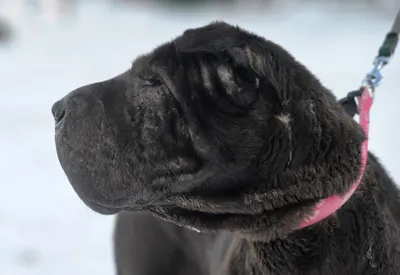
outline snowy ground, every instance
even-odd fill
[[[272,14],[265,11],[237,12],[208,11],[204,9],[197,14],[180,14],[175,11],[165,12],[140,8],[129,11],[120,11],[99,2],[82,6],[77,17],[52,25],[47,25],[30,16],[18,21],[18,41],[6,48],[0,49],[0,275],[60,275],[113,274],[111,239],[113,217],[98,215],[86,208],[71,188],[58,163],[53,142],[53,121],[50,110],[52,103],[74,88],[95,81],[106,79],[127,69],[135,55],[149,49],[173,37],[189,27],[199,26],[215,19],[223,19],[249,29],[283,45],[310,68],[339,97],[356,88],[371,65],[372,58],[391,24],[395,12],[390,16],[336,12],[307,7],[296,10],[297,14],[288,11]],[[400,131],[394,125],[399,123],[398,102],[400,95],[398,78],[400,74],[400,52],[384,71],[385,79],[377,94],[372,114],[371,137],[371,149],[379,156],[394,178],[400,180],[396,151],[400,150]]]

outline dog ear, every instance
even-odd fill
[[[186,30],[183,35],[175,40],[175,46],[179,54],[184,55],[198,56],[198,60],[214,60],[215,70],[212,74],[217,75],[219,80],[234,103],[244,108],[248,108],[257,98],[259,89],[274,91],[266,96],[272,96],[280,102],[285,102],[285,93],[279,85],[279,83],[286,83],[280,79],[275,77],[284,75],[271,54],[266,52],[262,44],[266,42],[262,38],[241,30],[241,29],[222,22],[218,22],[199,28]]]
[[[279,51],[280,47],[269,41],[252,33],[250,33],[238,27],[233,26],[226,23],[217,21],[203,27],[186,30],[183,34],[175,40],[175,45],[178,51],[183,53],[202,54],[209,54],[218,57],[223,60],[231,62],[234,66],[252,70],[259,77],[265,76],[265,70],[273,59],[273,51]],[[265,43],[268,43],[268,47],[272,50],[269,53],[265,52]]]

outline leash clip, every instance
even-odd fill
[[[378,86],[383,78],[382,73],[381,75],[381,70],[385,65],[389,63],[389,57],[379,56],[377,57],[376,57],[373,63],[373,68],[370,73],[367,74],[363,82],[363,84],[369,86],[371,89],[372,96],[373,96],[375,88]]]

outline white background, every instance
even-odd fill
[[[391,25],[397,9],[381,13],[355,8],[337,9],[324,5],[318,6],[287,7],[283,10],[272,9],[232,10],[212,8],[199,9],[190,13],[152,9],[144,6],[121,10],[101,2],[92,1],[81,5],[73,17],[64,18],[52,24],[28,12],[11,19],[17,35],[16,40],[6,47],[0,47],[0,275],[63,275],[114,274],[111,240],[114,217],[99,215],[86,208],[72,189],[61,169],[57,160],[53,138],[54,123],[50,110],[52,103],[79,86],[109,78],[127,69],[136,55],[147,51],[181,33],[184,29],[202,25],[216,19],[223,19],[231,23],[235,23],[282,45],[307,66],[339,97],[356,88],[371,66],[371,62]],[[370,148],[380,159],[394,178],[400,180],[400,172],[398,168],[400,100],[400,52],[384,70],[385,79],[378,90],[372,112],[370,140]]]

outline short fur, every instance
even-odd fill
[[[84,202],[95,211],[105,214],[119,213],[115,234],[115,255],[119,275],[207,274],[232,275],[252,274],[275,275],[368,275],[373,274],[400,275],[400,213],[399,190],[376,159],[371,153],[359,188],[346,204],[332,216],[308,228],[296,230],[300,222],[310,214],[311,207],[321,199],[334,194],[344,194],[359,175],[361,160],[361,145],[365,137],[360,127],[340,106],[331,92],[308,70],[279,45],[237,27],[221,22],[214,22],[201,28],[189,29],[175,39],[136,59],[128,71],[109,80],[88,85],[72,92],[54,105],[53,112],[56,118],[56,145],[60,162],[73,187]]]

